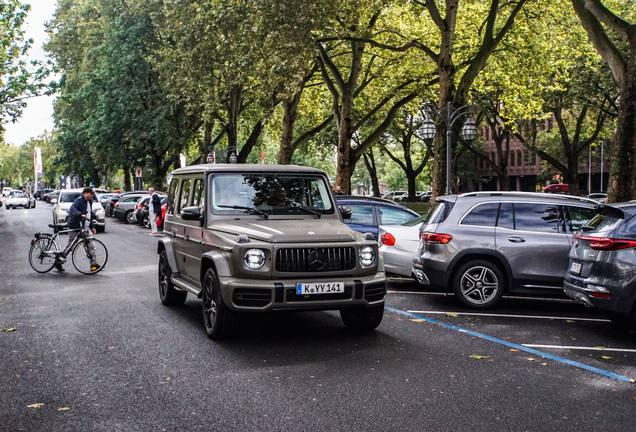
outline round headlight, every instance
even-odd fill
[[[375,260],[375,253],[374,249],[370,246],[366,246],[360,250],[360,263],[364,266],[369,266],[373,264]]]
[[[244,260],[246,266],[250,269],[255,270],[260,268],[264,265],[265,261],[265,254],[262,250],[256,249],[250,249],[245,253]]]

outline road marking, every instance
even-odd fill
[[[146,265],[148,266],[144,266],[127,269],[124,270],[110,271],[105,266],[104,271],[107,271],[108,275],[132,274],[134,274],[148,272],[152,272],[157,270],[157,265]]]
[[[566,364],[597,373],[626,382],[636,383],[636,379],[631,378],[620,375],[604,370],[560,357],[528,347],[503,340],[473,331],[449,324],[444,323],[436,320],[395,308],[385,306],[385,309],[390,311],[417,319],[423,320],[432,324],[436,324],[459,332],[467,334],[504,345],[513,348],[560,362]]]
[[[636,353],[636,349],[613,348],[599,347],[592,347],[570,346],[549,345],[527,344],[523,344],[523,346],[531,348],[552,349],[582,350],[595,351],[608,351],[623,352]]]
[[[552,320],[568,320],[577,321],[600,322],[610,322],[610,320],[606,319],[583,318],[573,317],[545,316],[518,315],[514,314],[475,313],[461,312],[430,311],[408,310],[407,312],[411,313],[422,314],[437,314],[444,315],[449,314],[473,316],[494,317],[517,318],[545,319]]]
[[[559,303],[573,303],[577,304],[581,302],[574,300],[565,299],[559,298],[548,298],[536,297],[514,296],[504,296],[501,298],[520,300],[532,300],[547,301]],[[398,291],[390,290],[386,293],[395,294],[409,294],[420,295],[443,296],[454,296],[454,293],[435,292],[405,291]]]

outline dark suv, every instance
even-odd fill
[[[598,307],[610,319],[618,325],[632,328],[636,327],[636,216],[636,203],[632,202],[610,206],[599,206],[598,215],[588,222],[574,238],[573,246],[570,252],[570,263],[564,283],[564,291],[570,297],[578,300],[590,307]]]
[[[439,197],[420,228],[420,248],[414,258],[413,272],[420,284],[447,288],[463,305],[474,308],[488,308],[496,304],[505,292],[524,294],[551,294],[562,295],[563,280],[568,267],[568,254],[575,232],[590,219],[596,215],[594,208],[598,203],[588,199],[564,195],[515,192],[474,192],[461,195],[452,195]]]
[[[166,206],[164,237],[158,241],[160,300],[166,305],[183,304],[188,292],[201,299],[204,324],[209,338],[218,338],[230,335],[238,312],[260,312],[286,309],[309,310],[339,310],[345,326],[366,331],[376,328],[382,320],[386,287],[386,279],[382,260],[378,253],[378,244],[371,236],[354,231],[343,223],[341,213],[333,197],[328,177],[318,169],[288,165],[211,164],[186,167],[173,171]]]

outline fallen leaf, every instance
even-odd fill
[[[476,318],[470,317],[466,317],[467,320],[473,320]]]
[[[57,409],[59,410],[57,411],[66,411],[71,409],[68,407],[62,407]]]
[[[594,348],[599,349],[606,349],[606,347],[602,346],[597,346]]]
[[[470,358],[483,359],[489,358],[491,356],[486,356],[476,355],[474,354],[469,356]]]
[[[172,378],[169,377],[167,377],[166,380],[168,381]]]
[[[535,361],[535,359],[533,358],[528,358],[529,361]]]
[[[575,321],[573,320],[567,320],[564,322],[571,323],[575,323]]]
[[[490,362],[491,362],[495,361],[492,359],[487,360]]]
[[[521,350],[517,349],[511,348],[513,349],[511,349],[508,351],[514,352],[518,352]]]
[[[13,327],[11,328],[3,328],[4,333],[5,332],[10,332],[17,331],[20,329]]]
[[[447,313],[446,312],[446,316],[449,317],[457,317],[458,315],[459,314]]]
[[[606,359],[613,359],[613,357],[609,356],[608,356],[602,355],[604,356],[599,356],[599,358]]]
[[[424,322],[427,320],[421,319],[410,319],[410,321],[415,322]]]
[[[27,408],[39,408],[43,406],[45,404],[41,403],[35,403],[31,405],[27,405]]]
[[[107,347],[109,348],[107,349],[111,350],[115,348],[114,346]]]
[[[545,366],[548,364],[546,363],[540,363]]]

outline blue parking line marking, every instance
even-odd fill
[[[521,345],[513,343],[453,325],[444,323],[436,320],[391,307],[385,306],[385,309],[417,319],[420,319],[433,324],[437,324],[450,329],[454,330],[507,346],[513,348],[540,356],[569,365],[604,375],[612,378],[631,383],[636,383],[636,379],[631,378],[620,375],[598,368],[573,361]]]

